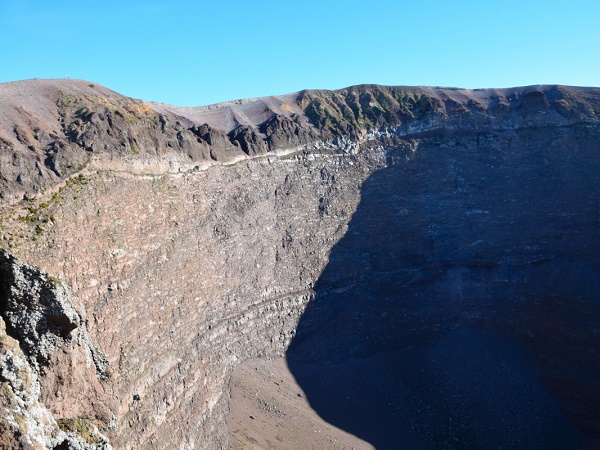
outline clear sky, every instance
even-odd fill
[[[288,93],[307,88],[335,89],[357,84],[456,86],[470,88],[549,84],[600,86],[600,0],[545,1],[531,0],[362,0],[277,1],[227,0],[198,1],[118,0],[0,0],[0,82],[31,78],[80,78],[96,82],[129,96],[185,106],[200,105],[235,99]]]

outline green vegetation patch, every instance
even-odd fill
[[[60,279],[56,277],[52,276],[49,276],[48,279],[49,282],[55,286],[62,286],[62,283]]]
[[[303,109],[310,122],[318,128],[334,132],[354,133],[360,130],[376,127],[386,124],[396,124],[401,123],[403,118],[412,116],[412,110],[414,106],[414,101],[401,92],[392,89],[376,87],[368,88],[359,86],[340,91],[318,91],[305,93],[300,101],[300,105]]]
[[[58,419],[57,423],[60,429],[65,432],[74,432],[78,434],[86,443],[92,444],[100,442],[100,440],[95,431],[93,426],[85,419],[81,418],[74,418],[72,419]]]
[[[84,105],[83,99],[75,95],[62,92],[60,96],[58,102],[58,107],[80,107]]]

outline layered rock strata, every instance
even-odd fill
[[[8,328],[41,382],[41,399],[55,418],[84,419],[107,435],[115,448],[218,448],[225,445],[224,418],[227,412],[227,379],[237,364],[249,358],[283,356],[294,339],[294,356],[304,361],[332,361],[433,343],[460,328],[479,328],[524,344],[542,380],[575,426],[588,436],[598,435],[598,391],[591,381],[600,375],[597,363],[599,315],[595,294],[598,284],[600,90],[551,86],[473,91],[456,89],[361,86],[338,91],[306,91],[291,95],[194,108],[143,103],[84,81],[34,80],[0,86],[2,245],[24,263],[41,267],[71,290],[81,305],[36,310],[51,335],[30,332],[19,321]],[[10,276],[4,274],[3,304],[28,305],[26,288],[17,299]],[[5,306],[1,315],[8,324],[16,307]],[[87,396],[75,394],[84,385]]]

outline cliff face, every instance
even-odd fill
[[[95,348],[86,327],[87,320],[84,309],[61,283],[38,269],[20,264],[9,254],[0,249],[0,289],[2,301],[0,305],[0,378],[2,382],[2,398],[3,414],[1,423],[3,448],[23,448],[82,449],[111,448],[106,439],[95,427],[79,418],[76,427],[70,419],[56,420],[44,405],[52,403],[55,411],[65,407],[80,417],[85,415],[85,408],[93,407],[99,411],[107,410],[106,406],[96,402],[102,389],[99,382],[107,377],[107,363],[104,355]],[[43,378],[43,390],[39,379]]]
[[[227,380],[237,364],[249,358],[287,355],[301,383],[304,364],[343,361],[415,347],[431,348],[455,332],[470,328],[521,344],[538,377],[579,432],[598,437],[600,393],[597,388],[600,315],[598,301],[599,203],[600,90],[551,86],[473,91],[455,89],[360,86],[338,91],[306,91],[287,96],[227,103],[199,108],[180,108],[132,100],[86,81],[30,81],[0,85],[0,174],[2,246],[24,263],[42,267],[50,276],[29,268],[31,288],[19,288],[12,270],[2,271],[2,317],[40,383],[40,398],[54,418],[83,419],[106,434],[115,448],[219,448],[227,439],[222,423],[227,411]],[[69,307],[63,301],[32,307],[29,291],[45,299],[51,276],[71,290]],[[562,442],[577,443],[580,435],[560,422]],[[438,431],[427,443],[449,445]],[[541,432],[558,421],[534,422]],[[418,418],[417,429],[423,431],[429,418]],[[11,255],[2,258],[21,268]]]

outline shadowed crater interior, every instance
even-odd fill
[[[598,128],[584,126],[481,133],[435,134],[420,140],[416,152],[402,145],[389,152],[387,167],[374,173],[363,185],[360,204],[349,224],[347,232],[330,253],[329,262],[315,286],[315,297],[302,317],[287,356],[289,366],[316,412],[329,422],[372,443],[377,448],[594,448],[600,436],[600,368],[598,354],[600,347],[600,266]]]

